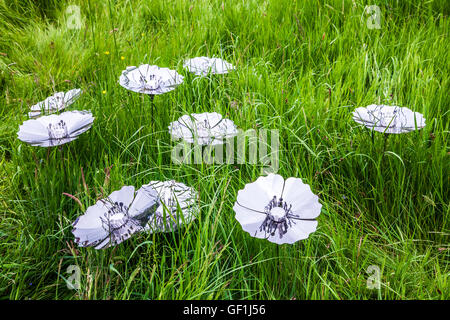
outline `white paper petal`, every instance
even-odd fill
[[[119,190],[112,192],[108,198],[114,203],[117,202],[121,202],[128,207],[129,207],[134,198],[134,193],[135,189],[134,186],[124,186]]]
[[[271,173],[266,176],[260,177],[255,181],[256,185],[257,183],[263,191],[272,198],[273,196],[280,197],[281,197],[283,191],[284,185],[284,180],[282,176],[277,174],[276,174]]]
[[[261,225],[266,217],[267,216],[263,213],[256,212],[240,205],[236,202],[233,208],[235,212],[235,217],[241,225],[244,231],[248,232],[252,236],[256,236],[257,231],[258,232]]]
[[[261,187],[261,185],[257,183],[246,184],[243,190],[238,191],[237,198],[237,204],[243,207],[245,207],[255,211],[264,212],[265,207],[274,196],[268,193],[267,193],[265,189]]]
[[[295,223],[284,236],[280,238],[277,234],[268,238],[269,241],[279,244],[292,244],[298,241],[303,240],[308,238],[310,234],[316,230],[318,223],[317,221],[295,221]]]
[[[138,217],[143,214],[146,215],[153,215],[157,208],[158,208],[159,204],[158,194],[155,189],[149,186],[145,185],[138,190],[134,199],[129,209],[129,213],[131,217]]]
[[[293,178],[291,177],[286,180],[283,193],[283,198],[287,203],[292,204],[292,210],[294,214],[299,216],[304,219],[313,219],[317,218],[320,214],[322,205],[320,204],[319,199],[317,195],[313,194],[309,185],[303,183],[300,178]]]
[[[71,137],[76,133],[79,135],[87,130],[86,128],[90,128],[92,125],[95,118],[93,117],[91,112],[71,111],[73,112],[66,112],[61,114],[61,118],[67,122],[68,126],[68,131]],[[81,128],[84,130],[80,133]]]
[[[48,133],[46,129],[41,122],[40,122],[36,120],[29,120],[27,121],[26,121],[19,127],[18,136],[19,139],[26,142],[43,140],[49,138]]]

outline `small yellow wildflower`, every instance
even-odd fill
[[[106,90],[103,90],[102,93],[105,94],[106,94]]]
[[[145,35],[145,33],[142,33],[141,36],[144,37]]]
[[[111,53],[109,51],[105,51],[104,53],[105,55],[109,55]]]
[[[121,56],[121,60],[124,60],[126,58],[123,56]]]

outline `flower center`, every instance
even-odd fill
[[[283,208],[279,207],[275,207],[271,209],[269,213],[270,217],[273,220],[277,222],[280,222],[286,218],[286,212]]]
[[[205,119],[206,120],[197,122],[197,130],[200,131],[209,131],[211,128],[210,123]]]
[[[292,225],[293,221],[291,221],[292,215],[292,205],[288,205],[280,196],[279,200],[275,195],[265,208],[266,217],[260,227],[260,231],[264,231],[266,235],[273,236],[278,232],[279,237],[282,238],[286,234],[288,230]]]
[[[390,111],[385,111],[381,113],[381,125],[386,126],[395,124],[395,120],[396,116],[397,115],[396,110],[388,110]]]
[[[205,62],[204,60],[201,64],[201,67],[204,72],[208,72],[211,67],[210,62],[205,60]]]
[[[48,126],[48,132],[50,139],[62,139],[68,137],[68,131],[66,123],[62,120],[55,124],[50,123]]]
[[[59,96],[55,96],[57,97],[53,97],[49,98],[47,108],[47,110],[58,110],[64,106],[64,102],[62,98]]]
[[[100,219],[102,220],[104,229],[108,231],[117,229],[121,227],[126,221],[126,219],[128,216],[128,207],[126,206],[121,202],[115,202],[108,210],[108,211],[104,213],[104,217],[107,219]]]
[[[161,77],[153,74],[149,76],[149,80],[145,81],[143,81],[143,85],[145,89],[150,90],[155,90],[159,88],[160,88],[162,82]]]

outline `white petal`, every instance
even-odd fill
[[[77,100],[80,96],[82,92],[82,90],[77,88],[78,89],[73,89],[68,91],[64,96],[64,104],[67,106],[71,104]]]
[[[301,179],[291,177],[286,180],[284,189],[283,194],[283,199],[288,205],[292,205],[293,214],[298,215],[304,219],[314,219],[320,215],[322,205],[319,203],[319,199],[317,195],[313,194],[311,190],[309,185],[303,183]]]
[[[283,191],[284,179],[280,175],[270,174],[265,177],[259,177],[255,182],[245,185],[244,189],[239,191],[237,197],[237,201],[239,205],[246,207],[250,209],[258,211],[263,212],[265,208],[273,198],[275,195],[278,199]]]
[[[134,186],[124,186],[119,190],[112,192],[108,198],[112,201],[112,203],[118,202],[118,203],[122,202],[125,206],[129,207],[132,202],[134,198],[134,193],[135,189]]]
[[[26,142],[31,141],[39,141],[44,140],[49,138],[48,132],[41,122],[36,120],[27,120],[19,127],[18,136],[19,139]]]
[[[272,174],[269,174],[265,177],[259,177],[256,181],[255,183],[259,185],[261,189],[262,189],[266,192],[267,196],[268,194],[272,199],[274,195],[278,198],[281,197],[282,192],[284,187],[284,179],[281,175],[270,173]]]
[[[260,213],[241,206],[236,202],[233,208],[235,212],[235,216],[236,220],[240,223],[244,231],[248,232],[251,236],[255,236],[266,217],[265,213]]]
[[[274,236],[269,236],[268,240],[275,243],[280,244],[292,244],[298,241],[303,240],[308,238],[310,233],[314,232],[316,230],[318,222],[316,221],[296,221],[281,238],[277,232]]]
[[[59,115],[62,120],[66,123],[69,135],[73,137],[73,133],[79,131],[79,129],[83,128],[88,125],[91,125],[94,120],[91,113],[88,111],[69,111],[63,113]]]
[[[52,139],[42,140],[44,141],[28,142],[28,143],[33,146],[48,147],[53,147],[62,145],[75,140],[78,138],[76,137],[72,137],[72,138]]]
[[[131,217],[139,216],[145,213],[152,214],[154,213],[158,206],[158,195],[156,191],[152,187],[144,185],[136,193],[136,195],[129,209],[129,213]]]

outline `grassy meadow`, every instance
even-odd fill
[[[449,207],[449,30],[449,1],[363,1],[359,0],[299,1],[288,0],[266,1],[145,0],[73,1],[0,0],[0,298],[10,299],[449,299],[450,248]],[[261,176],[261,164],[174,164],[170,158],[174,144],[166,127],[185,113],[220,112],[242,129],[278,129],[280,134],[279,172],[284,178],[297,177],[308,183],[323,205],[316,232],[304,241],[282,246],[249,236],[235,219],[233,207],[238,191]],[[98,199],[125,185],[141,186],[152,180],[174,179],[194,187],[199,192],[201,213],[197,220],[173,233],[141,233],[115,247],[103,250],[76,247],[70,224]],[[61,148],[35,148],[17,139],[17,132],[31,106],[58,91],[64,91],[79,87],[85,92],[67,110],[91,110],[96,119],[91,129]],[[411,133],[386,136],[362,127],[351,120],[354,108],[375,103],[404,106],[425,115],[426,128]],[[184,76],[184,83],[169,93],[155,97],[153,115],[149,97],[123,89],[117,82],[123,69],[146,63],[174,69]],[[197,78],[183,69],[183,60],[198,56],[222,57],[237,67],[229,74]],[[367,27],[366,5],[378,4],[381,14],[380,29]],[[67,287],[68,267],[75,264],[81,271],[81,288],[73,291]],[[369,266],[379,266],[381,289],[368,288]],[[70,5],[78,6],[80,28],[73,28],[76,11]]]

